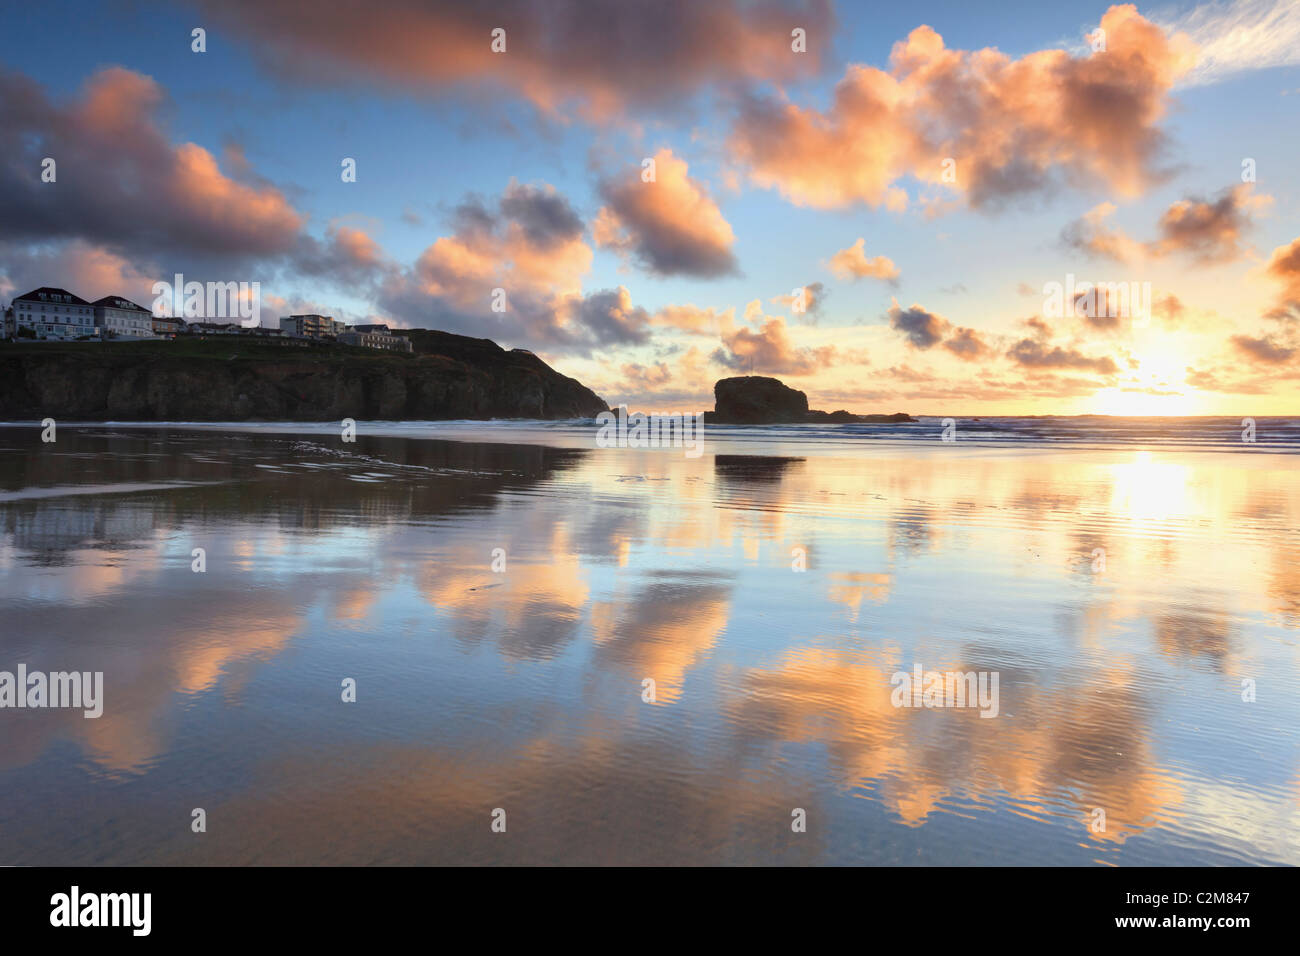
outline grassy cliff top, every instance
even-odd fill
[[[404,331],[413,345],[414,353],[408,353],[303,340],[260,339],[252,336],[184,336],[171,340],[88,342],[38,342],[22,340],[0,342],[0,355],[56,355],[114,362],[125,359],[240,360],[265,360],[279,363],[344,364],[353,365],[360,362],[383,364],[410,362],[424,356],[436,356],[482,366],[547,367],[534,353],[517,349],[507,351],[491,340],[432,330],[414,329]]]
[[[0,355],[56,355],[89,360],[154,359],[220,360],[244,359],[334,364],[373,360],[384,362],[411,361],[412,355],[367,348],[313,343],[303,346],[277,344],[252,338],[213,336],[161,340],[98,342],[41,342],[7,341],[0,344]]]

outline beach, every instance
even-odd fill
[[[0,746],[0,864],[784,864],[1239,865],[1300,863],[1300,485],[1292,420],[1261,421],[1259,443],[1246,445],[1232,421],[1179,424],[1071,421],[958,422],[957,441],[940,440],[940,424],[709,430],[700,456],[679,449],[599,447],[590,423],[357,423],[356,442],[343,442],[338,425],[60,425],[54,443],[35,424],[0,426],[0,670],[103,672],[102,717],[67,708],[11,711]],[[996,674],[996,708],[899,694],[903,674]]]

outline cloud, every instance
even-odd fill
[[[1186,383],[1198,390],[1228,394],[1253,395],[1271,394],[1273,386],[1268,377],[1255,375],[1248,377],[1231,377],[1237,370],[1209,369],[1198,369],[1189,366],[1186,370]]]
[[[569,303],[569,319],[586,332],[585,339],[597,345],[641,344],[649,340],[647,328],[651,318],[645,309],[633,305],[629,291],[620,285],[617,289],[595,292]]]
[[[636,363],[627,363],[620,368],[623,377],[622,390],[637,393],[653,392],[660,389],[672,380],[672,375],[667,363],[659,362],[649,366]]]
[[[524,186],[511,182],[493,212],[477,199],[468,200],[455,209],[453,219],[454,235],[439,238],[423,252],[415,269],[432,293],[457,298],[472,284],[474,300],[486,300],[488,290],[482,284],[504,287],[508,294],[538,290],[573,291],[580,287],[581,276],[589,270],[593,251],[583,240],[580,225],[576,231],[539,230],[530,212],[540,197],[552,202],[557,198],[552,186]]]
[[[984,207],[1063,183],[1105,184],[1125,197],[1137,194],[1165,174],[1157,165],[1166,140],[1158,127],[1172,85],[1194,64],[1193,47],[1185,37],[1170,36],[1127,5],[1110,7],[1100,20],[1107,37],[1107,51],[1075,58],[1063,50],[1041,50],[1015,60],[993,48],[967,52],[946,48],[940,35],[928,26],[918,27],[892,49],[889,71],[853,64],[836,87],[830,108],[825,113],[768,97],[746,96],[728,143],[733,158],[759,186],[778,189],[789,201],[823,209],[862,203],[899,210],[908,198],[897,182],[907,174],[933,186],[949,186],[965,194],[971,206]],[[945,170],[956,175],[947,183]]]
[[[943,342],[943,347],[964,361],[975,361],[989,354],[991,349],[983,339],[974,329],[963,327],[957,327],[950,338]]]
[[[1117,284],[1116,290],[1105,284],[1094,286],[1089,284],[1088,288],[1075,294],[1070,315],[1082,319],[1085,324],[1095,330],[1108,333],[1120,330],[1126,319],[1137,309],[1128,284]]]
[[[691,334],[714,336],[734,329],[734,307],[723,310],[699,307],[691,304],[665,306],[651,318],[654,324],[671,328]]]
[[[763,374],[807,375],[833,364],[837,352],[833,346],[814,348],[796,348],[789,338],[784,321],[779,318],[771,318],[756,332],[743,327],[722,336],[725,348],[718,348],[711,356],[714,361],[733,370]]]
[[[852,246],[837,251],[829,261],[830,270],[841,280],[857,280],[863,278],[873,278],[885,280],[894,280],[899,276],[899,270],[891,259],[881,255],[868,259],[864,251],[865,241],[860,236]]]
[[[822,315],[822,310],[827,294],[823,283],[815,282],[802,287],[802,311],[794,311],[798,300],[796,294],[774,296],[770,301],[790,309],[795,320],[803,324],[815,325]]]
[[[1042,319],[1036,316],[1032,316],[1022,321],[1024,325],[1031,330],[1035,338],[1045,341],[1051,338],[1052,334],[1052,329],[1050,325]]]
[[[1277,308],[1269,313],[1269,317],[1279,319],[1300,317],[1300,237],[1287,245],[1278,247],[1273,250],[1266,271],[1269,276],[1280,281],[1283,285],[1283,291]]]
[[[328,277],[334,281],[344,281],[354,286],[373,280],[386,266],[384,255],[375,240],[361,229],[340,225],[329,228],[325,241],[321,242],[309,236],[301,236],[292,258],[293,266],[302,275],[314,277]]]
[[[1119,230],[1106,225],[1106,221],[1116,210],[1116,206],[1108,202],[1103,202],[1078,219],[1066,226],[1061,235],[1062,242],[1067,247],[1084,253],[1095,258],[1108,259],[1119,262],[1128,262],[1141,258],[1146,249],[1142,243],[1129,237]]]
[[[1102,203],[1063,229],[1062,238],[1065,245],[1094,257],[1130,263],[1149,255],[1157,257],[1175,253],[1184,254],[1203,264],[1232,262],[1243,253],[1241,243],[1244,234],[1253,224],[1250,214],[1272,203],[1272,197],[1265,195],[1254,196],[1252,184],[1239,184],[1222,191],[1214,199],[1188,197],[1172,203],[1158,221],[1159,238],[1150,242],[1139,242],[1105,223],[1117,208],[1111,203]]]
[[[946,319],[915,304],[907,309],[902,309],[895,299],[887,313],[892,328],[904,335],[911,347],[921,350],[928,350],[939,344],[946,350],[963,361],[971,362],[989,355],[992,350],[982,335],[974,329],[966,327],[956,327]]]
[[[928,349],[939,343],[951,327],[951,323],[939,315],[930,312],[915,304],[904,311],[895,300],[888,312],[891,327],[904,334],[911,345],[919,349]]]
[[[81,239],[127,257],[174,257],[179,253],[217,261],[245,261],[290,255],[297,245],[304,219],[274,187],[248,185],[222,174],[214,155],[194,143],[172,144],[156,119],[164,100],[164,92],[150,76],[112,66],[93,73],[72,102],[52,102],[38,84],[18,74],[0,74],[0,231],[7,239],[33,241]],[[42,159],[55,158],[57,179],[54,183],[41,182]]]
[[[1254,361],[1269,365],[1279,365],[1290,361],[1297,354],[1297,349],[1278,343],[1270,337],[1254,337],[1241,334],[1231,337],[1231,342],[1242,355]]]
[[[547,247],[575,239],[581,235],[584,227],[582,221],[568,201],[551,187],[541,188],[531,187],[512,182],[499,202],[500,213],[519,225],[528,241],[539,247]]]
[[[584,240],[583,224],[566,199],[550,185],[527,185],[512,181],[494,204],[477,197],[466,198],[451,214],[452,233],[435,240],[409,269],[386,268],[375,294],[381,310],[404,322],[480,337],[487,336],[506,344],[584,355],[599,347],[640,344],[649,340],[650,314],[633,303],[626,287],[583,293],[582,281],[592,262],[593,250]],[[492,308],[498,300],[505,306],[502,312]]]
[[[365,4],[304,4],[299,0],[198,0],[207,19],[247,40],[267,68],[314,86],[361,82],[433,93],[484,88],[517,95],[547,113],[558,113],[571,103],[591,118],[612,118],[629,108],[673,109],[704,88],[793,81],[817,72],[834,22],[828,0],[765,0],[759,3],[725,0],[705,4],[682,0],[628,0],[595,6],[575,0],[502,0],[489,4],[464,3],[459,0],[392,0],[380,10]],[[807,29],[808,53],[791,53],[791,29],[796,25]],[[492,52],[494,29],[505,29],[505,52]]]
[[[1201,263],[1227,262],[1238,258],[1242,252],[1240,242],[1243,233],[1251,224],[1250,213],[1271,203],[1271,196],[1252,196],[1252,184],[1239,184],[1221,192],[1214,200],[1191,197],[1174,202],[1162,216],[1159,222],[1160,238],[1149,247],[1156,255],[1164,255],[1175,252],[1188,254]]]
[[[1025,338],[1015,343],[1009,350],[1007,356],[1023,367],[1033,369],[1079,369],[1088,370],[1105,375],[1113,375],[1118,373],[1118,366],[1109,356],[1089,357],[1073,349],[1068,349],[1058,346],[1049,348],[1041,339],[1033,339]]]
[[[1190,87],[1220,82],[1244,71],[1300,64],[1300,6],[1292,0],[1234,0],[1230,3],[1209,3],[1193,8],[1168,24],[1168,29],[1186,33],[1198,47],[1195,67],[1180,81],[1179,86]]]
[[[640,169],[627,173],[622,179],[604,179],[598,188],[606,205],[599,211],[593,230],[597,244],[631,256],[647,271],[658,276],[681,275],[708,278],[738,273],[737,264],[731,248],[735,240],[733,230],[703,186],[688,175],[688,163],[674,156],[671,150],[661,149],[655,156],[655,181],[642,182]]]
[[[0,264],[0,298],[6,299],[42,286],[67,288],[90,301],[109,295],[121,295],[149,309],[154,298],[152,287],[159,277],[155,271],[144,272],[127,259],[104,248],[75,239],[65,242],[27,247],[0,248],[3,254]]]
[[[590,374],[581,376],[598,394],[610,396],[610,405],[625,404],[644,407],[650,403],[661,409],[686,408],[694,411],[712,402],[711,391],[718,372],[708,367],[708,356],[694,346],[677,355],[672,361],[660,360],[646,363],[628,362],[621,365],[616,376],[609,365],[604,363]]]
[[[1176,295],[1167,294],[1155,298],[1152,303],[1152,316],[1162,319],[1167,325],[1176,325],[1180,323],[1186,312],[1186,307]]]

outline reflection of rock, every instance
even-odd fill
[[[24,563],[51,567],[82,562],[79,549],[128,550],[149,547],[156,533],[170,532],[194,521],[250,519],[275,522],[281,529],[313,532],[355,526],[359,521],[420,520],[456,509],[493,507],[502,491],[526,486],[578,467],[588,451],[533,445],[485,444],[362,434],[351,445],[313,435],[298,437],[272,434],[156,429],[142,430],[60,429],[58,444],[43,444],[36,428],[0,428],[0,447],[18,449],[19,454],[0,455],[0,540],[19,550]],[[80,483],[82,459],[94,459],[93,483],[71,508],[68,497],[42,496],[4,500],[10,489],[46,489]],[[372,482],[349,482],[347,475],[365,471],[387,476]]]
[[[722,379],[715,383],[715,410],[704,413],[706,423],[719,424],[771,424],[812,423],[842,424],[847,423],[899,423],[916,421],[904,413],[889,415],[856,415],[843,410],[832,412],[808,409],[806,393],[787,386],[775,378],[760,376],[744,376]]]
[[[715,455],[714,460],[715,475],[721,479],[744,481],[780,481],[791,467],[804,461],[802,457],[787,457],[736,455]]]

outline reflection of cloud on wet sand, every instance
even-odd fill
[[[202,588],[182,595],[153,595],[147,602],[118,594],[112,601],[77,607],[27,606],[9,616],[16,635],[42,635],[9,643],[9,652],[32,669],[104,672],[104,713],[99,719],[85,719],[79,710],[13,711],[11,729],[0,741],[0,767],[22,766],[35,759],[58,738],[79,740],[96,764],[115,773],[140,770],[169,747],[176,694],[195,695],[211,690],[235,666],[268,659],[282,652],[301,626],[303,618],[274,593]]]
[[[368,617],[379,594],[379,590],[372,582],[338,590],[335,594],[333,602],[333,616],[335,620],[344,621],[364,622]]]
[[[597,660],[603,668],[612,665],[630,673],[638,681],[651,677],[656,683],[657,702],[671,702],[677,699],[688,671],[707,655],[728,623],[730,585],[716,580],[710,583],[664,574],[646,585],[633,601],[604,601],[593,604],[591,613],[593,635],[597,645]]]
[[[511,559],[507,548],[506,571],[493,573],[491,553],[473,553],[468,546],[458,549],[456,557],[428,563],[415,572],[416,586],[427,602],[449,613],[456,638],[471,644],[493,639],[503,655],[515,659],[546,659],[554,656],[575,637],[590,593],[579,556],[564,525],[558,523],[551,528],[546,563],[528,563],[518,558]]]
[[[883,604],[889,599],[893,578],[892,574],[859,572],[833,572],[830,576],[831,581],[828,593],[829,600],[845,605],[850,611],[850,623],[857,623],[861,607],[864,600],[874,604]]]
[[[1269,578],[1268,593],[1272,609],[1280,616],[1284,626],[1300,629],[1300,549],[1280,544],[1274,549],[1271,573]]]
[[[1226,614],[1191,611],[1168,611],[1155,617],[1153,624],[1157,646],[1162,653],[1177,658],[1197,658],[1209,661],[1216,670],[1223,670],[1233,648],[1232,626]]]
[[[841,788],[868,786],[908,825],[919,826],[950,797],[995,802],[1008,796],[1028,814],[1041,814],[1048,803],[1073,805],[1081,827],[1085,812],[1099,806],[1107,812],[1107,830],[1090,837],[1118,841],[1157,822],[1181,797],[1181,787],[1155,763],[1149,742],[1149,715],[1142,688],[1129,672],[1119,669],[1089,674],[1088,684],[1039,685],[1029,671],[1013,674],[1001,667],[1001,716],[986,720],[974,709],[929,709],[894,707],[890,676],[907,665],[872,661],[863,656],[824,648],[789,652],[778,666],[749,671],[732,722],[747,737],[774,745],[784,741],[821,744],[832,755]],[[932,665],[935,670],[990,670],[974,660]]]
[[[208,807],[210,819],[220,818],[230,834],[226,840],[194,841],[182,826],[174,836],[149,827],[123,847],[128,862],[221,865],[365,865],[452,864],[700,865],[755,862],[812,865],[827,855],[830,836],[820,801],[799,782],[773,777],[759,787],[745,777],[742,765],[703,763],[684,773],[693,758],[678,740],[633,733],[622,737],[607,726],[591,726],[570,737],[542,736],[511,745],[500,740],[461,747],[423,741],[414,745],[374,741],[327,774],[300,753],[282,754],[259,767],[249,784]],[[791,833],[792,807],[805,808],[811,823],[806,833]],[[506,833],[492,833],[490,826],[494,808],[506,810]],[[101,811],[93,808],[88,815],[93,825]]]
[[[49,786],[43,796],[67,819],[81,812],[40,777],[46,765],[135,788],[113,816],[108,801],[44,843],[75,854],[87,824],[125,833],[106,852],[115,860],[194,862],[794,862],[941,859],[953,829],[973,819],[1024,857],[1160,862],[1203,844],[1230,858],[1294,859],[1296,818],[1268,808],[1296,804],[1295,756],[1277,693],[1255,710],[1279,746],[1232,747],[1255,727],[1204,695],[1238,700],[1231,674],[1278,661],[1300,616],[1299,560],[1281,536],[1300,516],[1292,472],[1195,462],[1172,502],[1160,497],[1165,468],[1112,468],[1114,453],[900,453],[884,443],[855,458],[816,457],[768,470],[620,449],[515,467],[507,451],[460,453],[394,438],[391,459],[426,467],[359,484],[325,461],[316,476],[286,476],[57,510],[53,502],[1,508],[0,572],[23,598],[0,607],[38,641],[12,643],[10,663],[97,665],[108,672],[106,718],[27,713],[0,744],[0,767]],[[888,680],[920,633],[936,653],[918,655],[928,668],[999,670],[1003,714],[894,709]],[[202,845],[149,831],[160,802],[195,780],[221,780],[220,813],[239,838]],[[337,705],[337,663],[360,651],[392,680],[367,684],[361,710]],[[790,807],[808,806],[813,823],[803,842],[790,840]],[[510,810],[509,840],[490,834],[487,814],[498,805]],[[791,545],[817,549],[808,575],[791,572]],[[208,544],[209,574],[189,573],[189,546]],[[656,679],[660,708],[640,703],[642,678]],[[508,551],[508,571],[492,573],[492,548]],[[1104,833],[1088,827],[1094,807],[1108,814]],[[817,649],[790,649],[801,634],[816,635]],[[1091,568],[1095,548],[1106,550],[1105,570]],[[1265,822],[1283,831],[1268,850]],[[303,716],[307,698],[329,704]],[[1216,736],[1203,721],[1226,716]],[[253,742],[241,728],[268,728]]]

